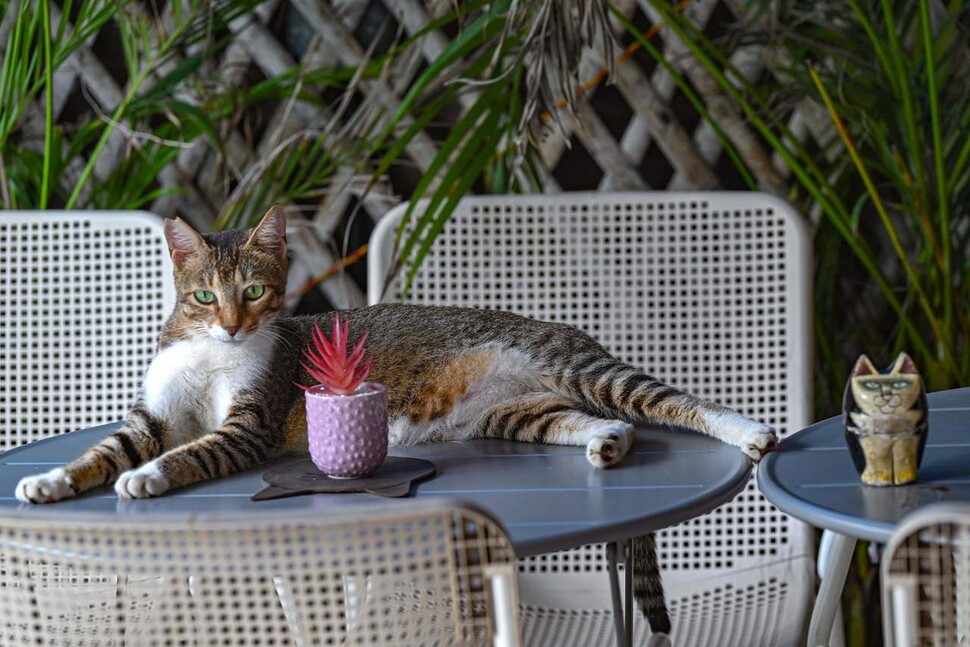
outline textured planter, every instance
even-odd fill
[[[387,454],[388,436],[387,394],[385,385],[374,382],[364,382],[353,395],[338,395],[327,392],[321,386],[319,391],[309,391],[305,392],[308,441],[312,462],[326,475],[333,478],[361,478],[370,475],[382,464]]]

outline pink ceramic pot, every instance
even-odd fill
[[[360,478],[370,475],[382,464],[387,455],[388,435],[387,391],[384,385],[374,382],[363,382],[354,395],[338,395],[325,392],[305,392],[308,441],[311,458],[316,467],[331,478]]]

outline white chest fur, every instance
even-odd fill
[[[226,343],[208,337],[179,341],[163,349],[153,360],[148,369],[143,387],[146,406],[152,414],[170,422],[178,445],[202,434],[219,428],[225,419],[235,395],[253,384],[269,365],[274,345],[273,336],[258,334],[241,343]]]

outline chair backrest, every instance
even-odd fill
[[[384,646],[448,644],[513,647],[518,646],[517,595],[513,548],[501,526],[484,512],[443,498],[427,502],[407,501],[358,506],[303,519],[269,513],[242,520],[221,521],[118,518],[91,520],[61,515],[28,515],[0,523],[0,643],[7,645],[74,644],[113,645],[349,645]]]
[[[508,310],[539,319],[572,324],[588,332],[616,356],[694,394],[720,402],[776,427],[783,435],[810,423],[810,259],[807,227],[789,205],[767,194],[732,192],[633,192],[471,197],[463,199],[430,250],[405,300],[410,302]],[[658,546],[666,569],[707,573],[761,565],[772,560],[814,554],[808,528],[779,512],[761,496],[753,483],[732,502],[706,516],[658,534]],[[407,206],[401,205],[381,219],[372,237],[369,254],[369,301],[399,299],[400,277],[382,293],[382,283],[393,252],[395,232]],[[603,568],[596,551],[574,551],[566,564],[543,562],[542,570],[585,570]]]
[[[146,368],[155,351],[158,334],[175,301],[170,261],[161,218],[145,212],[76,212],[0,211],[0,284],[3,290],[3,305],[0,309],[0,450],[52,435],[122,419],[135,398]]]
[[[912,513],[901,521],[885,549],[881,566],[881,585],[884,633],[884,644],[888,647],[915,647],[921,645],[949,645],[966,644],[970,638],[970,504],[948,502],[928,505]]]

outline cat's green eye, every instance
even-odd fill
[[[906,380],[898,380],[894,382],[893,383],[893,388],[901,389],[909,386],[910,382]]]
[[[216,298],[213,292],[206,290],[198,290],[193,294],[198,302],[205,305],[209,305],[215,302]]]
[[[258,299],[265,293],[265,289],[263,285],[251,285],[246,287],[243,294],[244,298],[248,300],[254,300]]]
[[[871,390],[875,390],[880,388],[879,382],[870,380],[863,383],[864,387]]]

